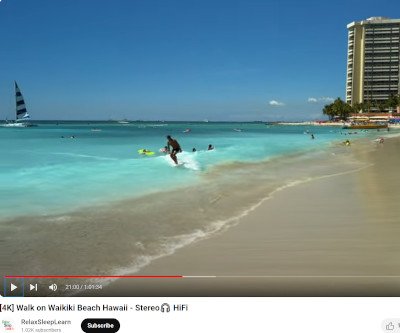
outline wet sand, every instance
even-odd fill
[[[100,292],[91,295],[136,296],[400,296],[400,191],[399,186],[400,150],[400,138],[393,138],[380,145],[368,141],[355,143],[344,153],[352,155],[363,167],[313,179],[278,191],[246,215],[238,219],[237,224],[208,238],[179,249],[171,255],[155,260],[134,275],[170,275],[199,276],[177,279],[122,279],[108,285]]]
[[[356,169],[365,165],[353,159],[345,147],[334,147],[327,152],[314,151],[276,158],[257,163],[232,163],[218,166],[200,175],[202,179],[197,185],[147,195],[142,197],[116,202],[108,202],[101,205],[49,215],[23,216],[0,221],[0,252],[4,257],[0,264],[0,273],[7,275],[116,275],[135,274],[149,263],[158,258],[172,254],[177,250],[199,240],[220,232],[239,222],[239,218],[258,205],[261,200],[277,190],[332,173],[345,172]],[[61,285],[69,282],[60,280]],[[335,150],[338,154],[332,155]]]
[[[56,280],[60,287],[57,295],[48,290],[48,281],[38,281],[41,292],[34,295],[149,296],[269,296],[387,295],[400,296],[400,245],[398,172],[400,139],[394,138],[380,145],[367,140],[354,141],[350,147],[335,144],[323,151],[315,151],[277,158],[258,163],[233,163],[219,166],[203,174],[201,182],[194,186],[55,215],[18,217],[0,222],[0,273],[10,275],[179,275],[192,277],[176,279],[143,279],[106,281],[102,291],[79,293],[62,290],[65,284],[85,284],[99,281],[75,280]]]

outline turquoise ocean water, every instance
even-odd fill
[[[0,213],[2,217],[11,217],[29,215],[44,215],[74,210],[79,208],[166,190],[195,183],[201,180],[201,175],[214,166],[235,161],[250,162],[262,161],[277,156],[315,149],[323,149],[333,142],[347,139],[340,127],[288,126],[266,125],[262,123],[244,123],[134,122],[124,125],[113,122],[61,122],[57,123],[39,123],[39,127],[25,128],[0,128]],[[175,168],[168,155],[160,153],[159,149],[166,145],[166,138],[168,134],[177,139],[185,152],[178,154],[179,161],[185,164]],[[143,148],[157,152],[152,156],[139,155],[137,151]],[[206,150],[209,144],[215,145],[215,150],[211,151]],[[316,135],[313,141],[309,133]],[[190,133],[184,133],[185,129],[190,129]],[[197,152],[193,153],[191,148],[196,148]],[[358,137],[366,133],[359,133]]]
[[[0,272],[4,275],[110,275],[139,274],[142,269],[157,259],[174,253],[179,249],[232,227],[244,216],[281,189],[320,177],[356,171],[366,166],[353,157],[353,148],[364,142],[370,147],[376,147],[367,140],[355,140],[365,136],[373,140],[384,133],[358,131],[357,135],[338,127],[266,125],[262,123],[240,123],[134,122],[124,125],[113,122],[43,122],[32,128],[0,128],[0,253],[4,254]],[[166,145],[166,135],[171,135],[179,141],[184,151],[177,156],[182,166],[175,166],[169,156],[158,151]],[[157,152],[152,156],[138,155],[138,149],[147,149]],[[272,214],[263,218],[264,223],[279,223]],[[349,148],[339,143],[349,138],[353,143]],[[210,143],[216,148],[210,152],[206,150]],[[185,274],[185,270],[170,274]],[[237,266],[237,274],[244,273]]]

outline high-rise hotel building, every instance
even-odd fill
[[[369,101],[373,103],[386,101],[390,95],[400,94],[399,66],[400,67],[399,55],[400,49],[400,19],[392,19],[381,17],[372,17],[363,21],[357,22],[353,22],[347,25],[348,31],[348,50],[347,69],[346,92],[346,101],[352,105]],[[372,108],[371,111],[377,110]]]

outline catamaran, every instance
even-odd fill
[[[6,127],[27,127],[38,126],[33,124],[32,125],[29,121],[30,119],[30,115],[27,111],[24,99],[22,94],[16,82],[15,83],[15,88],[16,110],[16,117],[15,121],[12,121],[6,120],[6,123],[1,125],[1,126]]]

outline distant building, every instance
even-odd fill
[[[346,92],[346,101],[352,105],[356,103],[364,103],[371,102],[375,104],[384,102],[392,95],[400,94],[399,66],[400,67],[399,55],[400,45],[400,19],[392,19],[381,17],[371,17],[366,20],[358,22],[353,22],[347,25],[348,31],[348,48],[347,69]],[[376,106],[364,111],[379,111]],[[387,109],[384,111],[397,111]]]

